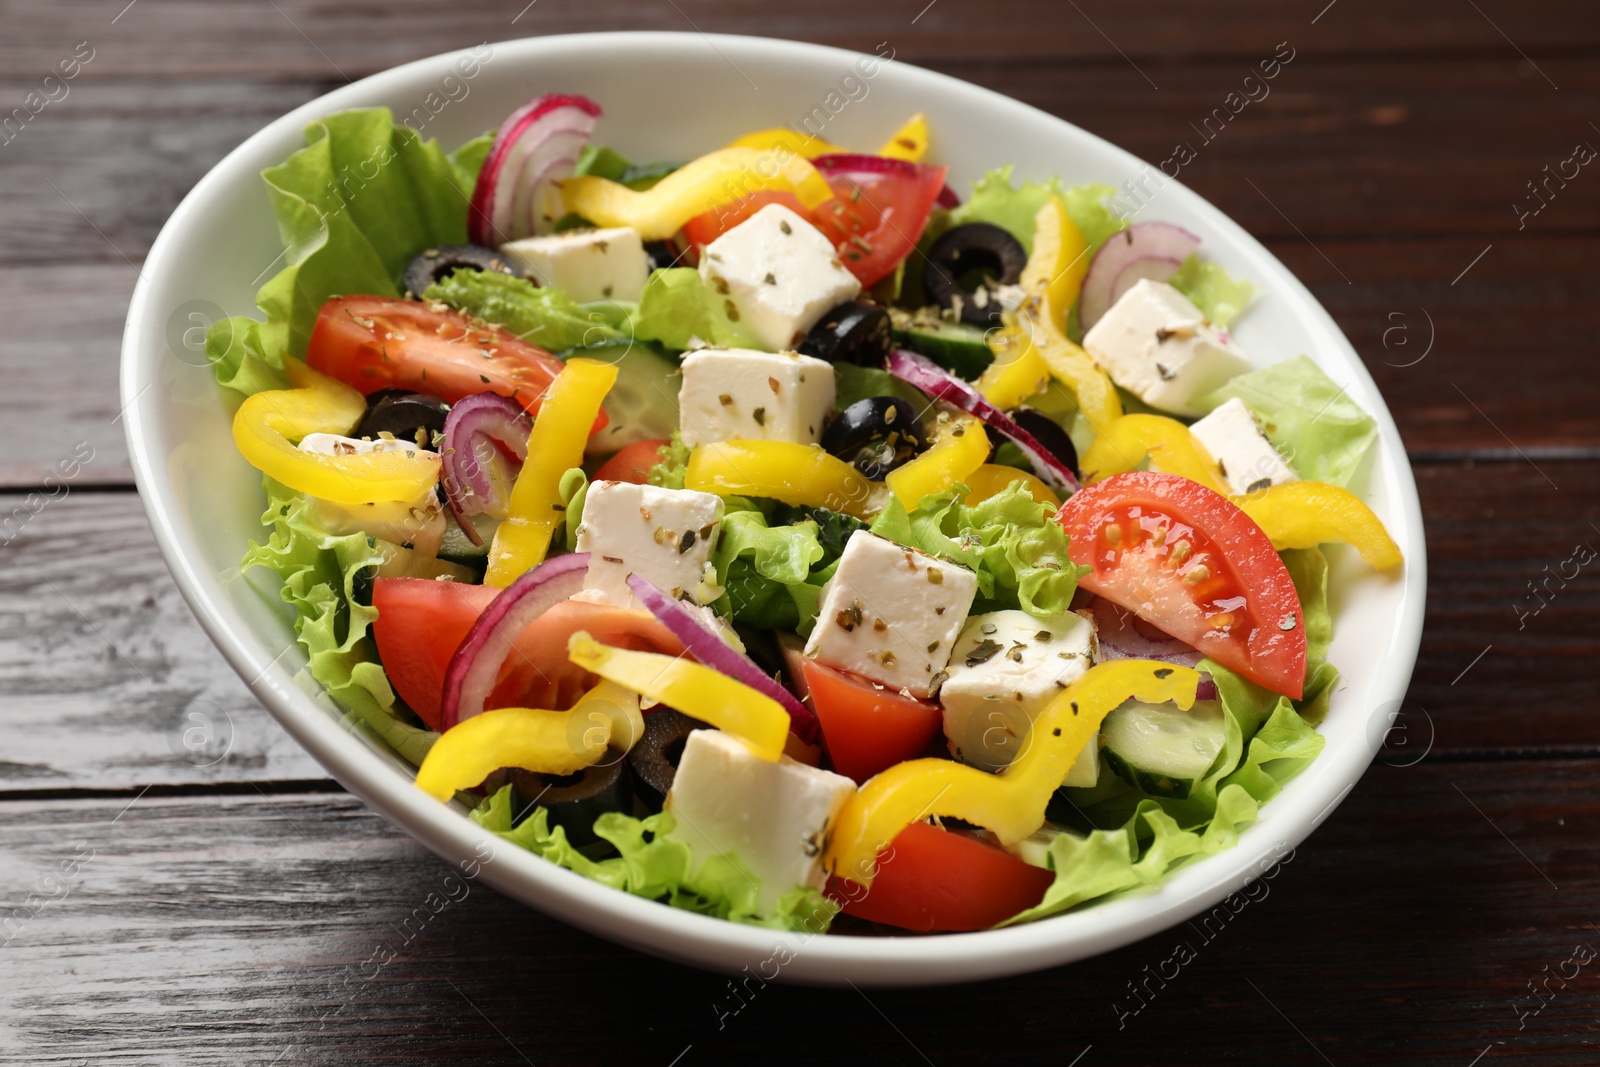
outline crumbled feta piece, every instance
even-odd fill
[[[628,575],[636,572],[675,598],[686,595],[697,603],[704,604],[717,596],[714,567],[709,558],[723,518],[723,500],[713,494],[602,480],[590,484],[577,534],[577,550],[591,553],[582,598],[621,607],[641,607],[626,583]]]
[[[1239,495],[1297,480],[1297,475],[1260,428],[1253,413],[1241,398],[1233,397],[1190,426],[1190,431],[1217,463],[1222,476],[1233,493]]]
[[[861,282],[845,268],[830,240],[790,208],[777,204],[769,204],[704,247],[699,268],[712,300],[720,300],[729,320],[764,347],[773,351],[796,348],[826,311],[859,295]]]
[[[780,898],[800,886],[821,890],[825,883],[822,852],[833,822],[856,788],[847,777],[805,765],[786,756],[773,763],[757,756],[736,736],[710,728],[689,733],[665,807],[675,816],[671,835],[690,844],[692,870],[698,871],[709,858],[720,855],[735,859],[758,883],[757,911],[770,916]]]
[[[685,356],[682,363],[682,383],[679,394],[680,432],[689,447],[730,440],[779,440],[805,444],[817,444],[836,395],[834,367],[826,361],[789,352],[772,353],[743,349],[701,349]]]
[[[627,227],[576,231],[522,239],[499,246],[501,254],[542,287],[559,289],[578,303],[602,300],[638,301],[650,271],[650,262],[638,232]]]
[[[957,639],[944,682],[937,695],[944,712],[944,728],[950,750],[958,759],[989,771],[1009,765],[1024,749],[1033,720],[1053,697],[1084,674],[1099,658],[1093,619],[1072,613],[1042,619],[1020,610],[1003,610],[970,617]],[[1072,786],[1094,786],[1099,774],[1098,733],[1084,747],[1062,784]]]
[[[977,591],[977,575],[958,565],[945,562],[860,529],[851,536],[823,596],[818,619],[804,653],[824,664],[853,672],[894,690],[904,690],[916,697],[926,697],[935,686],[935,676],[944,669]]]
[[[347,505],[307,496],[320,525],[337,537],[358,533],[377,538],[426,555],[437,555],[448,522],[434,490],[430,487],[416,500]],[[421,460],[439,464],[439,454],[419,447],[416,442],[387,437],[360,439],[325,433],[313,433],[303,437],[296,447],[301,451],[325,456],[345,456],[389,452],[404,452]]]
[[[1197,416],[1203,413],[1193,402],[1251,367],[1243,352],[1226,339],[1182,293],[1165,283],[1142,278],[1115,303],[1084,337],[1084,348],[1113,381],[1155,408],[1183,416]]]

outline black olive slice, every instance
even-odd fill
[[[689,734],[695,730],[710,728],[709,724],[669,708],[659,708],[645,716],[644,734],[628,754],[627,764],[632,775],[635,794],[652,810],[659,810],[671,788]]]
[[[427,450],[433,450],[433,434],[442,434],[449,407],[441,398],[400,389],[386,389],[370,394],[367,411],[354,433],[354,437],[377,439],[384,433]]]
[[[928,300],[945,308],[954,308],[959,300],[961,321],[980,326],[988,326],[1000,323],[1002,308],[994,292],[996,286],[1017,284],[1026,265],[1027,252],[1017,239],[1001,227],[986,223],[970,223],[954,227],[939,237],[928,251],[924,277],[924,287]]]
[[[869,366],[881,366],[893,346],[892,325],[888,312],[879,305],[863,301],[851,301],[834,307],[822,316],[800,343],[798,352],[834,363],[841,362]]]
[[[582,847],[599,840],[592,830],[595,820],[606,812],[632,813],[632,782],[621,753],[609,748],[600,762],[574,774],[561,776],[542,774],[521,769],[510,769],[508,773],[515,790],[516,821],[520,821],[538,807],[547,808],[551,828],[564,826],[568,841],[575,847]]]
[[[1081,479],[1076,448],[1068,432],[1046,414],[1034,408],[1023,406],[1011,411],[1011,418],[1024,430],[1033,436],[1041,446]]]
[[[832,419],[824,430],[820,443],[826,452],[852,464],[868,478],[878,480],[916,456],[923,448],[923,437],[915,408],[903,398],[881,396],[864,398],[850,405]]]
[[[403,285],[408,297],[419,299],[429,286],[442,280],[457,269],[474,269],[504,273],[516,277],[523,277],[522,272],[493,249],[468,244],[427,248],[409,263],[403,275]]]

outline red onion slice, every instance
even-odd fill
[[[973,415],[1015,443],[1022,451],[1037,475],[1055,490],[1068,495],[1077,492],[1080,485],[1069,467],[1046,449],[1030,434],[986,399],[969,383],[951,374],[931,361],[917,354],[903,350],[894,350],[888,357],[887,368],[891,373],[912,385]]]
[[[516,579],[492,600],[453,654],[445,675],[441,705],[441,727],[446,730],[482,712],[504,664],[522,631],[554,605],[569,599],[582,589],[590,557],[588,553],[573,553],[549,559]]]
[[[1164,633],[1132,612],[1123,609],[1102,597],[1094,597],[1091,606],[1097,625],[1097,635],[1101,661],[1124,659],[1151,659],[1192,668],[1205,658],[1204,654],[1181,641]],[[1215,683],[1205,675],[1197,688],[1197,699],[1217,699]]]
[[[544,219],[556,181],[571,175],[579,151],[588,140],[602,111],[596,103],[581,95],[545,94],[513,112],[501,125],[477,179],[470,206],[468,225],[470,241],[488,248],[550,229],[554,219]]]
[[[1109,305],[1115,305],[1118,300],[1139,281],[1147,279],[1159,282],[1167,282],[1180,270],[1183,261],[1166,256],[1143,256],[1128,263],[1117,276],[1111,291]]]
[[[466,517],[505,506],[500,490],[514,480],[515,471],[501,470],[497,478],[490,468],[496,466],[507,467],[501,449],[521,463],[526,460],[528,439],[533,421],[519,404],[509,398],[487,392],[468,396],[454,404],[446,417],[441,447],[443,459],[442,478],[448,501],[464,532],[476,545],[480,540]]]
[[[791,717],[791,732],[808,744],[816,744],[820,736],[820,724],[811,711],[785,688],[763,672],[759,666],[730,646],[706,625],[698,614],[637,573],[631,573],[626,583],[643,605],[677,638],[696,661],[752,688],[778,702]]]
[[[1173,260],[1180,264],[1200,246],[1200,238],[1182,227],[1163,221],[1150,221],[1135,224],[1115,234],[1102,245],[1093,258],[1084,279],[1080,301],[1080,323],[1086,331],[1104,315],[1120,294],[1115,292],[1119,277],[1134,261],[1151,258]],[[1128,289],[1139,278],[1131,274]]]
[[[860,174],[889,175],[920,181],[923,175],[931,165],[883,156],[845,153],[836,153],[815,157],[809,161],[817,170],[825,175],[851,176]],[[948,209],[961,205],[960,197],[947,184],[943,184],[935,202],[936,206]]]

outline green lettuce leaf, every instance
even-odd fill
[[[456,270],[423,293],[425,299],[440,301],[466,314],[500,326],[524,340],[554,353],[580,347],[599,346],[628,341],[628,335],[615,325],[616,317],[611,307],[590,307],[573,302],[562,290],[535,286],[529,281],[496,271]]]
[[[645,286],[631,321],[633,335],[642,340],[657,342],[667,348],[681,351],[689,348],[693,340],[725,347],[763,347],[728,319],[722,303],[710,297],[697,270],[685,266],[653,270]]]
[[[648,484],[671,489],[685,489],[686,468],[692,450],[684,443],[680,432],[674,430],[668,445],[662,448],[658,454],[660,460],[650,468],[647,477]]]
[[[1001,492],[971,507],[959,502],[971,491],[964,484],[924,498],[911,514],[894,498],[872,524],[872,531],[900,543],[961,564],[976,572],[983,611],[995,607],[1019,608],[1045,618],[1069,610],[1079,575],[1086,569],[1070,562],[1066,533],[1053,519],[1053,508],[1035,501],[1020,480]]]
[[[1198,406],[1208,411],[1237,396],[1257,415],[1269,440],[1285,455],[1301,478],[1347,487],[1377,437],[1376,421],[1362,409],[1311,360],[1303,355],[1238,376],[1197,402]]]
[[[601,815],[594,825],[595,834],[614,845],[619,855],[597,862],[570,845],[563,827],[549,828],[547,809],[537,808],[519,823],[513,824],[512,786],[506,786],[481,803],[472,813],[474,820],[492,832],[559,865],[605,885],[700,914],[778,930],[823,932],[839,909],[815,890],[799,886],[781,897],[772,916],[759,916],[756,907],[758,888],[756,880],[733,856],[714,856],[690,874],[691,854],[688,843],[670,835],[675,821],[669,811],[639,819],[613,812]]]
[[[302,356],[318,311],[329,297],[351,293],[398,297],[400,278],[407,263],[428,246],[465,243],[469,197],[488,145],[480,137],[448,156],[434,140],[423,142],[414,131],[394,123],[388,108],[342,111],[306,126],[306,146],[263,174],[285,247],[285,266],[259,289],[255,302],[266,315],[265,323],[239,316],[212,324],[206,350],[217,363],[218,382],[236,391],[266,389],[273,380],[262,368],[280,368],[285,354]]]
[[[1014,188],[1011,181],[1013,167],[1008,164],[987,173],[974,184],[971,195],[966,202],[949,212],[949,226],[980,222],[997,225],[1011,233],[1031,254],[1035,217],[1052,195],[1059,195],[1068,214],[1083,233],[1092,251],[1126,225],[1104,202],[1115,192],[1111,187],[1097,183],[1065,188],[1056,177],[1044,182],[1026,181]]]
[[[846,363],[838,363],[834,365],[836,384],[836,409],[840,411],[862,399],[880,396],[892,396],[907,400],[920,413],[930,405],[927,396],[905,381],[880,368],[867,367]]]
[[[1235,280],[1217,263],[1202,259],[1194,252],[1184,262],[1169,283],[1186,296],[1217,326],[1225,327],[1242,312],[1259,288],[1248,280]]]
[[[726,513],[712,561],[726,593],[716,609],[736,622],[764,629],[798,629],[817,616],[821,582],[814,582],[811,570],[829,554],[819,540],[819,525],[810,519],[787,525],[770,526],[761,511],[745,510]]]
[[[356,576],[364,567],[380,565],[386,556],[378,543],[363,534],[331,535],[312,513],[312,505],[304,496],[272,480],[263,479],[269,506],[261,521],[272,530],[265,543],[252,543],[241,564],[241,571],[260,566],[273,571],[282,581],[281,597],[295,609],[294,632],[307,653],[309,674],[336,700],[406,760],[419,765],[438,735],[402,721],[396,714],[395,696],[367,631],[378,616],[374,608],[361,604],[352,593]]]

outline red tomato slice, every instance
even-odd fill
[[[668,439],[649,439],[626,446],[608,459],[595,473],[594,480],[608,480],[638,484],[646,484],[651,467],[660,461],[660,451],[670,443]]]
[[[501,590],[491,587],[413,578],[378,578],[373,585],[373,606],[380,612],[372,630],[384,668],[395,691],[431,729],[439,729],[443,680],[451,658],[480,614]],[[595,682],[594,677],[566,658],[567,640],[573,632],[584,629],[602,643],[629,649],[680,654],[683,646],[649,613],[569,600],[552,607],[520,634],[486,707],[523,706],[564,710]]]
[[[1110,477],[1069,497],[1056,514],[1069,536],[1071,559],[1094,569],[1079,580],[1082,586],[1122,607],[1259,685],[1297,699],[1302,696],[1307,653],[1302,610],[1294,584],[1266,534],[1232,502],[1195,482],[1169,473],[1131,472]]]
[[[332,298],[322,306],[308,343],[307,362],[311,367],[368,394],[384,388],[398,387],[429,394],[451,403],[476,393],[493,392],[514,399],[533,414],[544,392],[563,365],[547,352],[495,327],[487,327],[451,310],[435,310],[419,302],[374,296],[353,296]]]
[[[1039,903],[1054,880],[1054,872],[1028,864],[993,845],[919,821],[906,827],[878,858],[877,873],[870,888],[837,877],[829,879],[826,894],[842,904],[845,914],[914,931],[973,931],[987,929]]]
[[[762,191],[691,220],[683,228],[684,237],[692,247],[707,244],[769,203],[782,203],[808,219],[834,243],[845,266],[867,287],[887,277],[913,250],[944,185],[945,167],[893,161],[894,166],[880,174],[856,169],[824,174],[836,197],[808,212],[791,192]]]
[[[825,742],[836,771],[860,784],[888,767],[921,754],[941,728],[943,716],[939,707],[878,686],[858,676],[805,659],[802,672],[812,706],[821,725]]]

